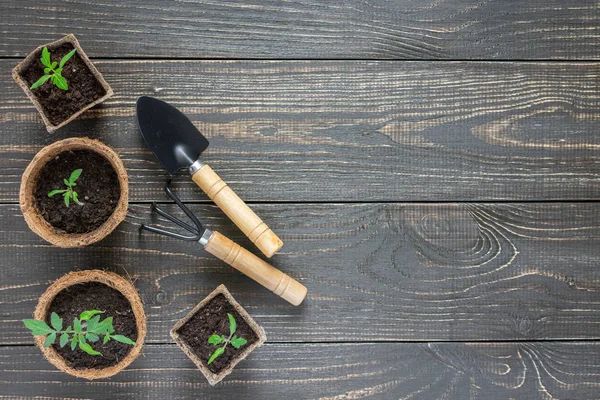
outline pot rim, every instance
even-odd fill
[[[112,89],[108,84],[81,47],[76,37],[72,34],[68,34],[60,39],[39,46],[31,52],[20,62],[13,68],[12,75],[17,84],[21,87],[32,102],[41,116],[46,127],[47,131],[51,133],[69,123],[75,119],[85,111],[94,106],[104,101],[115,94]],[[106,94],[98,99],[86,105],[77,111],[68,118],[57,125],[53,125],[48,118],[41,104],[31,90],[28,83],[20,76],[24,65],[29,64],[34,58],[36,53],[45,47],[55,47],[65,43],[70,43],[76,48],[79,56],[84,62],[90,71],[105,90]]]
[[[225,286],[221,284],[212,292],[198,304],[184,317],[177,322],[170,331],[170,335],[181,349],[197,366],[208,381],[211,386],[213,386],[222,380],[233,371],[234,367],[256,349],[264,344],[266,340],[266,335],[264,331],[248,313],[233,297]],[[227,300],[235,309],[238,313],[252,329],[259,339],[247,348],[232,361],[229,366],[217,374],[210,371],[204,363],[193,352],[191,348],[180,336],[177,331],[193,316],[218,294],[223,294]]]
[[[131,305],[136,321],[138,336],[135,345],[125,357],[115,365],[101,369],[75,369],[68,366],[66,362],[52,347],[43,348],[45,337],[41,336],[34,337],[35,343],[41,350],[45,358],[58,369],[70,375],[91,380],[113,376],[125,368],[139,356],[142,348],[146,333],[146,318],[141,300],[137,291],[131,282],[115,273],[101,270],[86,270],[68,273],[54,282],[40,297],[33,316],[36,319],[45,321],[52,301],[59,292],[73,285],[88,282],[99,282],[115,289],[125,296]]]
[[[97,140],[86,138],[68,138],[53,143],[40,150],[34,157],[23,174],[20,189],[20,207],[29,228],[45,240],[59,247],[68,248],[85,246],[101,240],[113,231],[126,218],[128,207],[128,190],[129,190],[127,173],[120,158],[113,149]],[[69,234],[54,227],[39,213],[34,194],[40,171],[47,162],[63,152],[82,149],[91,150],[101,155],[109,161],[117,175],[120,187],[121,193],[118,203],[110,217],[99,228],[87,233],[77,233]]]

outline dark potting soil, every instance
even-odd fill
[[[50,324],[50,317],[52,312],[56,312],[63,320],[63,329],[73,325],[74,318],[79,318],[82,311],[89,310],[100,310],[105,312],[100,316],[101,321],[109,317],[113,317],[113,326],[116,334],[123,335],[136,342],[138,334],[135,317],[133,313],[131,305],[124,295],[118,291],[102,283],[96,282],[90,282],[73,285],[59,292],[53,300],[48,311],[47,323]],[[68,365],[76,369],[83,369],[87,368],[98,369],[106,368],[116,364],[128,355],[133,346],[111,340],[107,344],[102,344],[102,339],[94,343],[88,342],[94,349],[103,354],[92,356],[77,348],[72,351],[69,343],[61,349],[57,341],[53,346],[60,356],[64,358]]]
[[[252,329],[227,300],[224,295],[218,294],[185,323],[177,332],[182,340],[191,348],[193,352],[207,367],[212,373],[218,373],[227,368],[232,361],[248,347],[259,340],[257,336]],[[229,336],[229,320],[226,313],[232,314],[236,321],[237,329],[235,335],[242,338],[246,339],[247,343],[239,349],[235,349],[231,344],[228,344],[223,354],[218,357],[209,365],[207,363],[210,357],[219,346],[208,343],[209,337],[214,334]]]
[[[68,90],[59,89],[49,80],[41,86],[31,91],[40,103],[48,119],[55,126],[66,120],[75,113],[87,105],[105,95],[106,91],[89,69],[77,52],[64,66],[61,75],[65,78],[68,84]],[[29,87],[45,74],[44,70],[45,66],[40,62],[41,50],[35,54],[32,63],[23,66],[20,76],[28,83]],[[51,57],[51,61],[59,63],[63,56],[73,50],[74,46],[68,42],[57,47],[48,47]]]
[[[37,207],[42,216],[54,227],[69,233],[85,233],[93,231],[102,225],[112,214],[118,203],[121,193],[120,186],[117,175],[109,161],[101,155],[91,150],[74,150],[61,153],[42,167],[38,177],[34,194]],[[79,201],[83,203],[82,207],[72,201],[68,208],[64,202],[62,194],[57,194],[52,197],[48,197],[48,193],[56,189],[66,189],[63,179],[69,179],[72,172],[77,169],[82,169],[82,173],[77,180],[74,189],[77,193]]]

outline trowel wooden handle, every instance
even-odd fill
[[[204,164],[199,170],[192,175],[193,180],[223,211],[240,229],[260,250],[264,254],[269,258],[273,255],[282,247],[283,243],[277,236],[235,193],[208,165]]]
[[[294,305],[299,305],[304,299],[307,293],[307,288],[303,285],[277,269],[220,233],[215,231],[207,242],[204,247],[207,251],[225,262],[270,290],[284,299]]]

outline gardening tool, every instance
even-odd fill
[[[307,288],[303,285],[277,269],[220,233],[203,227],[202,223],[198,219],[169,188],[170,180],[164,189],[167,194],[190,219],[194,226],[180,220],[161,209],[153,202],[152,207],[158,214],[188,231],[192,235],[186,235],[143,224],[139,228],[152,232],[187,241],[197,241],[209,252],[289,302],[294,305],[300,305],[307,293]]]
[[[163,166],[171,176],[181,168],[187,168],[193,180],[224,212],[261,251],[265,256],[270,257],[280,249],[283,243],[267,225],[261,220],[209,166],[201,161],[199,156],[209,145],[208,141],[185,115],[177,109],[163,101],[147,96],[143,96],[137,99],[137,116],[142,137]]]

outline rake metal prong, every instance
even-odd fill
[[[199,233],[196,229],[196,228],[176,218],[170,214],[160,208],[155,204],[153,204],[153,209],[160,215],[172,222],[187,230],[192,233],[199,235]]]
[[[196,226],[198,232],[203,232],[204,230],[203,226],[199,220],[196,217],[181,201],[171,190],[169,187],[171,180],[169,180],[165,186],[164,190],[167,194],[184,212],[192,221]]]
[[[174,238],[187,241],[197,241],[198,239],[198,235],[191,236],[181,235],[181,234],[165,230],[164,229],[144,224],[141,224],[140,229],[143,230],[147,230],[151,232],[159,234],[168,236]]]
[[[192,241],[198,241],[203,233],[204,229],[200,221],[195,216],[169,188],[171,181],[170,179],[165,186],[165,191],[167,194],[177,205],[192,221],[196,227],[193,226],[177,218],[158,207],[155,202],[152,203],[151,210],[155,210],[158,214],[191,233],[194,234],[193,236],[185,235],[160,228],[144,224],[141,223],[140,230],[147,230],[151,232],[164,235],[181,240]]]

